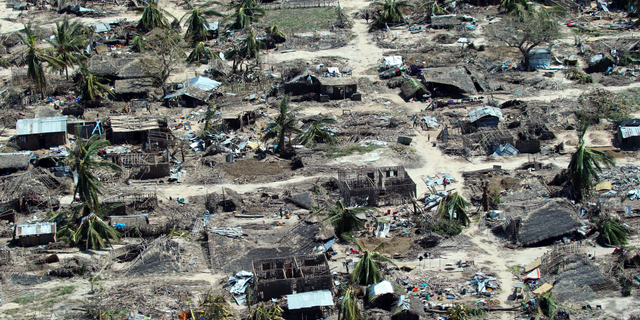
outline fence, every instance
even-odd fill
[[[291,9],[296,8],[328,7],[339,6],[339,1],[335,0],[302,0],[300,1],[285,1],[273,3],[264,3],[260,4],[260,7],[266,10]]]

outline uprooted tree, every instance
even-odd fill
[[[529,64],[533,49],[537,47],[551,42],[560,36],[559,26],[557,22],[547,17],[542,13],[530,13],[520,17],[505,17],[502,21],[485,27],[486,33],[489,39],[504,43],[508,46],[519,50],[523,57],[523,67],[529,70]]]

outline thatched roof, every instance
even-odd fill
[[[556,299],[561,302],[568,301],[580,302],[597,298],[596,292],[609,289],[617,289],[617,285],[613,283],[604,276],[600,269],[589,260],[585,253],[569,254],[558,253],[554,254],[541,265],[542,279],[545,282],[554,284],[553,292]]]
[[[533,211],[526,216],[521,223],[517,236],[518,242],[525,246],[529,246],[575,232],[582,224],[577,219],[577,210],[569,204],[556,201],[549,201],[549,203],[540,208]]]
[[[12,175],[5,178],[5,182],[3,186],[4,192],[1,199],[6,200],[20,198],[28,196],[39,195],[45,194],[48,188],[56,188],[62,183],[52,174],[46,170],[37,167],[26,172]]]
[[[356,78],[348,77],[319,77],[317,78],[321,85],[326,86],[344,86],[357,85],[357,80]]]
[[[115,76],[121,79],[125,79],[144,78],[149,76],[143,71],[142,64],[139,59],[134,58],[118,57],[118,58],[99,56],[94,56],[90,62],[89,70],[95,73]]]
[[[401,89],[403,97],[407,100],[413,98],[417,95],[417,98],[419,101],[423,94],[428,94],[428,92],[424,86],[424,85],[414,78],[409,78],[402,84]]]
[[[478,94],[470,73],[465,67],[441,67],[439,68],[430,68],[422,70],[423,81],[429,88],[429,84],[438,85],[443,85],[452,86],[458,89],[461,93],[474,94]]]
[[[146,93],[154,89],[154,83],[152,79],[148,78],[144,78],[140,79],[134,79],[116,80],[114,85],[116,93],[121,94],[135,94]]]
[[[0,169],[16,169],[23,170],[27,169],[29,165],[29,161],[32,156],[32,152],[26,153],[4,153],[0,154]]]

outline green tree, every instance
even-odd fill
[[[27,67],[27,75],[33,82],[37,91],[39,91],[44,98],[44,92],[47,88],[47,80],[43,66],[43,62],[47,61],[48,58],[44,51],[36,45],[40,37],[36,30],[40,27],[38,25],[34,25],[30,22],[24,26],[23,30],[26,35],[18,34],[23,43],[27,45],[26,61]]]
[[[457,303],[451,308],[449,308],[448,313],[447,319],[454,320],[465,320],[469,318],[471,316],[469,311],[469,307],[466,305],[461,303]]]
[[[589,125],[581,121],[578,127],[578,134],[579,142],[576,151],[572,156],[568,168],[568,172],[573,189],[576,193],[575,198],[579,199],[593,188],[593,181],[600,182],[599,174],[602,172],[602,165],[611,166],[615,166],[615,160],[611,155],[603,151],[597,150],[585,145],[584,137]]]
[[[221,60],[221,59],[218,54],[217,54],[210,49],[206,47],[205,46],[204,42],[199,42],[189,55],[186,60],[189,64],[196,61],[216,59]]]
[[[86,249],[99,249],[111,244],[110,239],[114,239],[117,243],[119,240],[119,235],[117,231],[110,226],[94,213],[90,213],[89,215],[82,218],[80,225],[74,234],[74,242],[78,244],[82,242],[86,242]]]
[[[530,70],[529,64],[533,49],[544,44],[549,43],[560,36],[558,24],[555,20],[550,19],[539,13],[528,13],[521,17],[506,17],[501,21],[497,23],[491,24],[485,27],[486,34],[489,39],[503,43],[510,47],[518,49],[523,57],[523,67]]]
[[[340,312],[343,320],[357,320],[361,317],[359,308],[358,307],[358,301],[353,287],[349,286],[345,291],[345,292],[340,303]]]
[[[56,60],[60,62],[59,65],[63,67],[65,71],[67,80],[69,79],[68,68],[77,64],[86,57],[82,53],[88,44],[87,35],[85,28],[78,18],[71,23],[67,15],[65,17],[62,23],[56,23],[56,27],[52,30],[55,36],[51,43],[54,48],[53,55]]]
[[[505,11],[510,15],[515,16],[522,16],[524,13],[532,11],[532,6],[531,8],[526,0],[502,0],[498,8]]]
[[[375,20],[374,26],[378,28],[383,28],[390,24],[400,24],[405,22],[401,9],[408,7],[413,7],[413,6],[404,1],[386,0],[383,2],[373,2],[374,5],[382,6],[383,10],[382,14]]]
[[[450,12],[443,8],[439,5],[438,1],[429,1],[424,3],[417,8],[418,11],[422,11],[425,10],[425,11],[428,16],[450,14],[448,13]]]
[[[354,267],[351,278],[352,282],[362,285],[370,285],[378,283],[383,280],[381,270],[383,262],[389,263],[397,267],[397,265],[390,259],[382,255],[379,251],[384,248],[386,242],[382,242],[372,249],[370,250],[365,248],[356,240],[345,234],[345,237],[349,238],[354,245],[356,245],[361,254],[360,259]]]
[[[317,142],[325,142],[331,144],[337,142],[336,136],[332,134],[330,130],[326,128],[328,125],[337,123],[336,119],[329,118],[325,118],[320,120],[315,121],[305,132],[298,136],[298,140],[299,140],[301,144],[308,148],[311,148],[316,145]]]
[[[275,120],[275,126],[271,127],[267,133],[261,139],[266,142],[277,137],[277,145],[274,152],[280,152],[285,149],[285,137],[289,137],[288,142],[291,143],[291,134],[296,133],[300,133],[301,131],[296,125],[297,121],[295,118],[295,112],[299,109],[290,109],[289,104],[290,96],[286,95],[280,103],[279,114]]]
[[[338,200],[335,207],[330,207],[328,213],[328,217],[323,221],[330,221],[335,230],[335,234],[342,238],[343,234],[353,232],[351,230],[363,228],[364,224],[357,216],[357,214],[365,211],[369,208],[365,207],[349,208],[345,206],[343,200]]]
[[[221,295],[215,297],[209,288],[209,291],[201,298],[200,305],[204,312],[204,316],[200,319],[211,320],[224,320],[230,318],[232,315],[232,311],[230,306],[225,297]]]
[[[605,219],[598,224],[598,230],[600,233],[600,241],[606,245],[615,246],[625,246],[627,243],[627,239],[629,231],[626,227],[611,219]]]
[[[450,220],[454,220],[465,226],[469,226],[470,220],[466,212],[466,207],[470,206],[470,203],[466,200],[457,192],[446,195],[440,202],[437,208],[437,213],[439,217]]]
[[[88,104],[92,101],[95,101],[100,99],[107,94],[115,98],[115,93],[106,85],[100,82],[106,82],[105,79],[90,71],[83,65],[81,63],[81,77],[79,82],[77,85],[81,94],[82,100],[83,103]]]
[[[233,20],[233,22],[229,23],[226,27],[233,29],[244,29],[250,26],[252,23],[259,22],[260,18],[265,15],[265,9],[260,8],[256,0],[242,0],[238,2],[229,6],[228,10],[235,10],[235,12],[225,17],[224,21]]]
[[[166,16],[174,17],[167,11],[159,6],[159,0],[146,0],[145,6],[132,8],[134,10],[143,13],[138,23],[138,29],[146,31],[150,31],[156,28],[160,28],[165,29],[170,26],[169,22]]]
[[[207,9],[214,4],[220,4],[220,2],[214,1],[209,1],[196,7],[193,7],[181,17],[180,21],[188,16],[187,21],[188,27],[184,38],[189,44],[194,45],[202,41],[206,41],[210,32],[206,29],[209,24],[206,17],[217,16],[221,17],[225,15],[213,9]]]

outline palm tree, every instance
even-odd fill
[[[27,75],[34,83],[37,90],[44,96],[44,91],[47,87],[47,82],[43,66],[43,61],[46,61],[47,57],[41,49],[37,47],[37,42],[41,36],[35,31],[39,28],[38,25],[33,26],[31,22],[23,26],[25,34],[26,35],[18,34],[23,43],[27,45],[26,64],[27,62]]]
[[[382,242],[372,249],[370,250],[365,250],[363,246],[356,240],[347,235],[346,236],[351,242],[357,246],[358,250],[362,253],[359,260],[354,267],[351,279],[353,283],[356,283],[362,285],[370,285],[378,283],[383,280],[383,278],[380,270],[382,262],[387,262],[397,267],[397,265],[390,259],[379,253],[379,250],[384,248],[386,242]]]
[[[388,24],[395,24],[404,23],[404,17],[401,11],[402,8],[407,7],[413,7],[413,6],[404,1],[386,0],[384,3],[380,2],[373,2],[373,4],[378,5],[383,7],[383,11],[374,24],[376,27],[381,28],[385,27]]]
[[[106,85],[99,81],[105,81],[104,79],[96,74],[91,72],[81,63],[81,78],[79,83],[77,84],[81,93],[83,103],[88,103],[99,99],[108,94],[115,98],[115,93]]]
[[[272,139],[277,138],[277,144],[274,150],[275,152],[279,152],[285,149],[285,137],[289,137],[289,142],[291,142],[290,137],[292,133],[300,133],[301,131],[296,125],[297,121],[295,118],[295,112],[299,109],[290,109],[289,104],[290,96],[286,95],[280,103],[279,114],[275,121],[275,126],[271,128],[262,138],[263,141],[267,141]]]
[[[609,166],[615,166],[615,161],[612,156],[605,152],[585,146],[584,137],[589,125],[584,122],[580,122],[578,129],[579,144],[576,151],[572,156],[568,167],[568,171],[572,185],[578,199],[585,193],[589,192],[593,186],[593,181],[600,182],[599,174],[602,172],[602,164]]]
[[[197,7],[193,7],[181,17],[180,22],[186,17],[188,16],[187,22],[188,26],[185,36],[186,41],[193,45],[198,42],[207,40],[209,33],[208,29],[209,23],[206,19],[206,17],[215,16],[224,16],[223,14],[215,10],[207,8],[214,4],[220,4],[220,2],[214,1],[209,1]]]
[[[119,236],[117,231],[110,226],[94,213],[90,213],[89,215],[82,218],[80,225],[74,234],[74,243],[80,244],[83,240],[86,241],[86,249],[92,248],[94,250],[106,247],[106,243],[110,245],[110,239],[114,239],[115,241],[119,241]]]
[[[358,301],[354,290],[350,285],[345,291],[345,292],[340,303],[340,312],[342,316],[342,319],[347,320],[356,320],[360,319],[360,312],[358,306]]]
[[[256,0],[241,0],[236,3],[229,6],[227,10],[236,10],[233,14],[228,15],[224,20],[225,21],[232,19],[235,21],[228,24],[227,27],[234,29],[243,29],[249,26],[251,23],[258,22],[260,17],[264,16],[266,10],[260,8]]]
[[[334,228],[335,234],[341,237],[346,233],[349,233],[353,230],[362,228],[364,224],[357,216],[357,214],[366,211],[368,207],[347,208],[344,203],[342,199],[336,202],[336,207],[330,207],[328,213],[328,217],[323,221],[330,221]]]
[[[308,148],[315,146],[317,142],[325,142],[331,144],[335,143],[337,139],[330,130],[325,128],[327,125],[337,123],[336,119],[329,118],[325,118],[314,122],[314,124],[309,127],[307,131],[301,134],[298,138],[301,144]]]
[[[203,297],[200,302],[201,308],[205,309],[204,310],[204,315],[203,319],[220,320],[224,320],[230,318],[232,314],[232,311],[230,306],[226,299],[222,295],[214,296],[210,289]]]
[[[246,38],[236,46],[232,50],[228,52],[226,56],[233,59],[233,72],[235,72],[238,66],[245,60],[250,59],[254,59],[259,60],[260,49],[266,49],[266,44],[262,41],[256,39],[255,33],[253,29],[249,29]]]
[[[442,8],[438,3],[438,1],[429,1],[424,3],[417,8],[418,11],[426,10],[426,12],[427,16],[440,15],[450,14],[449,13],[446,9]]]
[[[205,46],[204,42],[200,42],[189,55],[186,60],[189,63],[196,61],[215,59],[221,60],[221,59],[218,54],[217,54],[210,49],[206,47]]]
[[[105,147],[110,145],[109,140],[100,140],[100,135],[94,134],[86,142],[82,139],[77,139],[75,147],[70,151],[70,155],[67,161],[72,165],[77,177],[77,181],[74,194],[78,196],[79,201],[84,204],[83,217],[87,216],[92,212],[99,212],[100,206],[98,196],[102,194],[102,185],[99,179],[94,175],[93,170],[103,168],[118,171],[123,170],[113,162],[96,160],[98,152]]]
[[[268,307],[263,301],[256,309],[254,313],[250,316],[250,320],[283,320],[285,319],[282,317],[283,309],[275,303]]]
[[[142,30],[149,31],[153,30],[155,28],[160,28],[164,29],[169,27],[170,25],[166,16],[174,17],[167,11],[159,7],[159,0],[146,0],[146,3],[144,7],[140,7],[132,8],[132,10],[142,12],[142,15],[140,19],[137,27]]]
[[[461,225],[468,226],[470,221],[466,212],[466,207],[471,204],[466,200],[457,192],[446,195],[440,202],[436,211],[439,216],[445,219],[458,221]]]
[[[626,227],[611,219],[607,219],[600,222],[598,226],[598,230],[600,233],[600,241],[606,245],[615,246],[623,246],[627,244],[627,238],[629,231]]]
[[[54,48],[54,57],[65,70],[67,80],[69,79],[68,68],[78,63],[85,56],[81,53],[87,45],[88,41],[86,37],[85,29],[79,19],[70,22],[68,16],[66,16],[61,24],[56,22],[56,26],[53,30],[55,37],[51,43]]]

